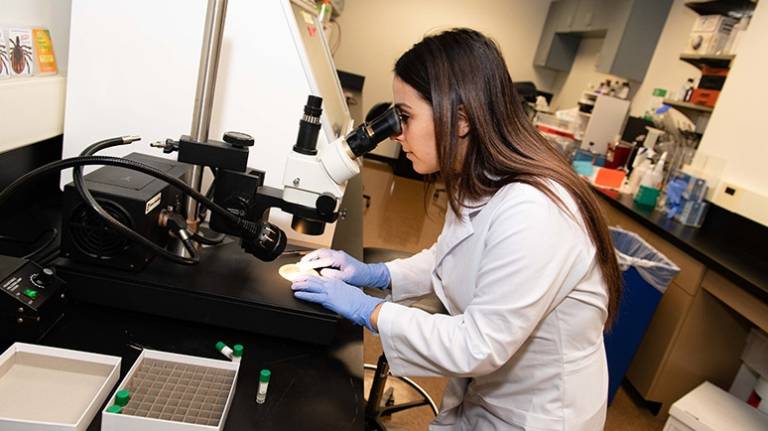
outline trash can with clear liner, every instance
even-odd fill
[[[611,226],[610,231],[622,274],[623,292],[618,314],[612,327],[605,332],[604,337],[609,373],[609,383],[608,402],[611,403],[638,348],[660,300],[668,285],[681,269],[650,245],[637,234]]]

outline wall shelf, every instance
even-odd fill
[[[715,68],[729,68],[732,60],[735,58],[735,55],[710,55],[688,54],[680,54],[680,60],[684,61],[700,69],[704,66]]]
[[[756,0],[707,0],[686,2],[685,6],[700,15],[721,15],[736,18],[741,18],[755,10]],[[696,125],[696,132],[703,133],[709,121],[713,108],[705,106],[684,102],[665,99],[664,104],[677,108],[692,119]],[[698,68],[703,73],[704,66],[719,69],[729,69],[736,55],[715,55],[681,54],[680,59]]]
[[[690,112],[707,113],[707,114],[712,112],[713,108],[706,106],[694,104],[686,102],[679,101],[667,99],[663,99],[663,103],[670,106]]]
[[[741,16],[744,12],[754,10],[755,6],[755,2],[751,0],[710,0],[708,1],[697,1],[685,3],[685,6],[694,11],[700,15],[721,15],[732,16],[736,15]]]
[[[5,152],[29,144],[45,140],[63,133],[63,127],[66,87],[66,77],[56,75],[52,76],[21,78],[13,78],[0,81],[0,138],[0,152]]]

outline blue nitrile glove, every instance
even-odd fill
[[[325,277],[338,279],[356,286],[371,287],[382,289],[387,288],[390,284],[390,274],[388,269],[384,263],[365,264],[361,262],[342,251],[327,249],[318,249],[304,256],[298,264],[304,266],[311,268],[318,268],[329,267],[320,271],[322,275]],[[339,270],[327,269],[329,268],[334,268]]]
[[[677,177],[668,182],[666,189],[666,199],[665,203],[666,217],[671,219],[682,210],[683,200],[682,196],[687,187],[687,181],[681,178]]]
[[[385,300],[367,295],[359,288],[346,283],[340,279],[334,278],[311,276],[305,276],[293,282],[292,286],[295,298],[317,303],[330,310],[335,312],[359,325],[365,325],[370,331],[375,331],[370,322],[371,315],[377,305]]]

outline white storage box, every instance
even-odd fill
[[[734,18],[718,15],[709,15],[705,16],[700,16],[695,22],[689,37],[688,47],[687,51],[694,54],[707,55],[719,54],[724,49],[734,25],[739,21]]]
[[[238,373],[239,363],[150,350],[145,349],[112,395],[111,401],[102,413],[102,431],[210,431],[223,429],[231,402],[234,395]],[[117,393],[123,389],[130,391],[131,397],[120,413],[107,412],[109,405],[115,404]]]
[[[734,26],[738,21],[736,18],[729,17],[721,15],[702,15],[697,18],[691,31],[694,32],[712,32],[729,34]]]
[[[729,35],[725,34],[709,32],[694,32],[690,34],[688,43],[687,52],[691,54],[708,55],[716,55],[722,52],[728,39]]]
[[[0,356],[0,429],[4,431],[82,431],[88,427],[119,377],[121,359],[117,357],[21,343],[15,343]]]
[[[746,346],[741,356],[742,363],[729,391],[734,396],[745,401],[750,397],[759,377],[768,380],[768,334],[753,327],[747,339]]]
[[[670,410],[670,416],[665,424],[664,431],[763,431],[768,430],[768,416],[712,384],[705,382],[673,404]]]

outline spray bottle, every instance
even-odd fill
[[[663,177],[663,170],[666,157],[666,153],[663,153],[658,162],[650,169],[645,172],[637,190],[634,196],[634,202],[639,205],[652,207],[656,205],[658,199],[660,194],[660,188]]]
[[[667,154],[667,152],[664,152],[659,160],[650,172],[647,172],[644,177],[640,184],[647,187],[657,189],[661,189],[661,184],[663,179],[664,173],[663,171]]]
[[[623,193],[632,194],[634,195],[637,191],[644,176],[652,167],[652,160],[654,153],[652,149],[644,149],[642,148],[638,151],[643,151],[643,153],[636,156],[633,165],[632,171],[622,191]]]

